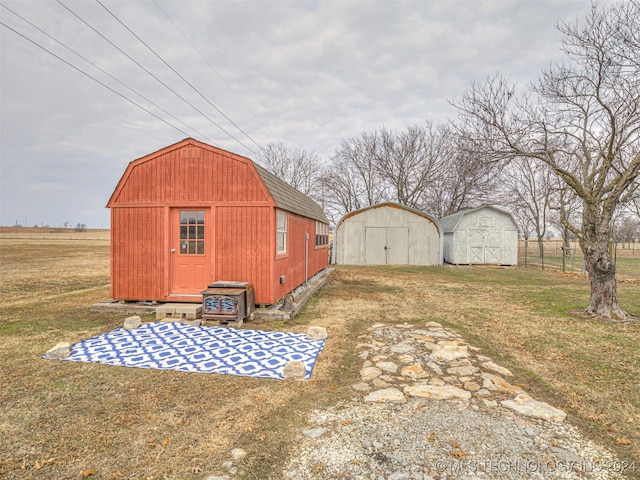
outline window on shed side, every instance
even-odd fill
[[[318,221],[316,221],[316,247],[320,246],[324,246],[328,245],[328,225]]]
[[[278,210],[277,213],[277,253],[286,253],[287,249],[287,216],[286,212]]]

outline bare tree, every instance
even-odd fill
[[[400,204],[414,208],[418,208],[430,185],[442,175],[446,162],[450,155],[450,150],[447,137],[441,129],[434,128],[428,121],[425,126],[410,126],[403,130],[395,132],[390,131],[383,127],[379,131],[368,137],[370,141],[369,148],[375,160],[375,167],[381,179],[388,184],[390,196]]]
[[[498,203],[499,171],[491,165],[478,159],[478,155],[468,144],[467,139],[448,127],[442,131],[446,138],[447,148],[446,156],[442,160],[442,172],[438,175],[433,177],[421,201],[421,208],[425,211],[440,217],[446,216],[457,212],[463,209],[476,207],[481,205]]]
[[[568,187],[556,177],[551,179],[554,183],[553,190],[553,198],[551,202],[551,209],[553,213],[550,218],[550,223],[560,231],[563,240],[564,248],[570,248],[570,238],[577,238],[576,234],[569,228],[569,225],[579,225],[582,213],[582,203],[573,190]]]
[[[263,149],[260,152],[257,159],[263,166],[277,177],[289,184],[294,188],[322,204],[323,200],[322,184],[323,170],[324,166],[316,153],[298,149],[291,149],[287,147],[282,143],[270,143]]]
[[[632,246],[640,236],[640,218],[634,218],[625,212],[621,212],[620,214],[615,216],[613,230],[613,240],[624,245],[625,241],[630,249]]]
[[[375,144],[374,136],[363,132],[361,136],[343,140],[330,159],[330,164],[325,173],[324,180],[325,189],[327,193],[328,201],[332,208],[332,216],[338,218],[347,213],[386,200],[384,181],[379,176],[375,164],[375,158],[372,150]]]
[[[627,191],[633,188],[640,171],[640,45],[637,38],[640,27],[640,0],[602,6],[593,5],[584,24],[560,22],[557,27],[563,35],[562,48],[572,63],[550,65],[526,94],[521,95],[503,78],[496,76],[481,85],[473,85],[456,105],[466,132],[486,158],[499,162],[508,162],[517,157],[527,157],[548,165],[560,181],[575,193],[582,203],[582,214],[579,224],[563,218],[563,224],[577,236],[585,257],[585,264],[591,280],[591,296],[586,312],[591,315],[624,320],[628,316],[619,305],[615,275],[616,269],[608,250],[613,214]]]
[[[504,197],[501,203],[509,206],[509,208],[521,222],[520,227],[526,235],[527,240],[533,233],[538,243],[538,249],[541,257],[544,253],[543,248],[544,238],[549,220],[552,195],[551,171],[543,164],[538,163],[528,157],[516,158],[506,169],[501,177],[503,182]]]

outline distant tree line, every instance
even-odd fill
[[[609,241],[637,242],[640,226],[640,14],[640,0],[600,6],[593,4],[583,23],[557,23],[562,36],[561,49],[566,55],[567,63],[551,63],[530,86],[520,88],[499,75],[473,85],[453,104],[459,117],[446,125],[423,124],[392,131],[384,127],[343,140],[325,163],[315,153],[289,149],[281,144],[270,144],[263,150],[260,160],[278,176],[322,204],[334,224],[345,213],[384,201],[393,201],[441,217],[466,208],[487,204],[500,205],[514,214],[525,238],[535,239],[540,246],[550,227],[559,230],[567,242],[573,236],[578,240],[585,257],[585,265],[591,280],[591,299],[586,313],[622,320],[627,316],[618,303],[614,263],[609,253]]]
[[[62,225],[62,228],[68,229],[72,228],[77,232],[83,232],[87,230],[87,225],[84,223],[78,223],[74,226],[69,222],[65,221]],[[34,228],[52,228],[47,224],[48,225],[43,224],[39,225],[38,224],[34,224]]]

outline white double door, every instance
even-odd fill
[[[404,265],[408,264],[409,241],[409,233],[407,227],[366,227],[365,234],[365,263],[368,265]]]

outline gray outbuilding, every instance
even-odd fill
[[[460,211],[456,213],[439,219],[443,231],[444,241],[444,262],[452,264],[479,264],[516,266],[518,259],[518,227],[512,215],[504,210],[491,206],[484,206],[478,208]]]
[[[393,203],[382,203],[352,212],[344,216],[337,225],[334,242],[333,258],[334,263],[352,265],[440,265],[442,261],[442,240],[441,227],[436,219],[421,211]]]

